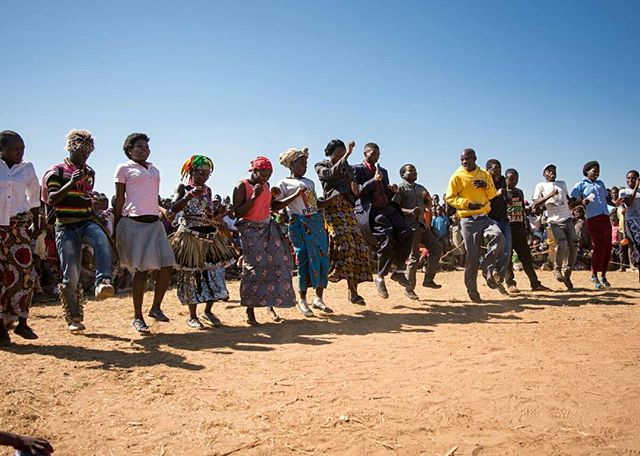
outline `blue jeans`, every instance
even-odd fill
[[[485,274],[491,274],[496,268],[496,264],[503,254],[504,250],[504,236],[496,223],[485,214],[476,218],[470,217],[465,217],[460,219],[460,225],[467,256],[466,261],[464,279],[466,288],[469,293],[477,293],[477,273],[479,266]],[[481,250],[481,246],[483,238],[487,238],[487,250],[480,265]]]
[[[94,222],[87,221],[66,225],[57,225],[55,229],[56,246],[59,254],[62,272],[61,299],[67,322],[74,321],[81,322],[83,318],[82,298],[82,291],[79,286],[79,282],[82,258],[82,247],[84,243],[93,246],[96,268],[96,285],[103,279],[110,279],[112,271],[112,255],[110,242],[103,229]]]
[[[502,256],[498,258],[496,264],[495,269],[500,275],[504,279],[512,254],[512,236],[510,224],[509,220],[495,220],[502,233],[504,238],[504,251]]]

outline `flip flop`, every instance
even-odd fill
[[[149,311],[148,316],[153,318],[158,321],[163,322],[168,322],[171,320],[160,310],[155,310],[153,309]]]

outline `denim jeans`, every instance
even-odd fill
[[[557,244],[557,249],[555,261],[555,270],[570,275],[574,267],[577,256],[577,237],[572,217],[568,219],[560,222],[554,222],[549,224]]]
[[[56,245],[59,254],[62,272],[61,299],[67,322],[83,320],[82,298],[82,291],[79,286],[79,282],[82,258],[82,244],[88,244],[93,247],[96,267],[96,285],[103,279],[110,279],[112,271],[112,255],[110,242],[103,229],[94,222],[88,221],[65,225],[57,225],[55,229]]]
[[[491,219],[488,216],[484,215],[476,218],[470,217],[461,218],[460,222],[461,230],[467,255],[465,267],[464,279],[466,288],[469,293],[477,293],[477,273],[479,266],[486,274],[490,274],[496,270],[496,264],[499,258],[503,255],[504,249],[504,237],[496,222]],[[482,264],[480,264],[480,259],[481,247],[483,238],[487,238],[487,251],[482,260]]]
[[[509,220],[495,220],[498,226],[504,237],[504,251],[502,255],[498,259],[496,263],[495,269],[500,275],[504,280],[512,253],[512,236],[510,224]]]

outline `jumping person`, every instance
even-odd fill
[[[69,155],[64,161],[51,167],[43,176],[41,194],[42,200],[52,207],[55,218],[55,237],[62,270],[62,282],[60,286],[60,298],[68,328],[72,333],[86,329],[83,323],[83,293],[79,286],[83,244],[88,242],[93,248],[96,262],[95,297],[99,300],[108,298],[114,294],[114,289],[111,283],[112,265],[112,253],[109,238],[99,222],[94,217],[92,207],[92,194],[95,177],[95,171],[87,165],[87,161],[94,148],[94,139],[91,133],[85,130],[71,130],[66,136],[66,149]]]
[[[511,256],[512,248],[512,238],[509,218],[507,214],[506,193],[506,185],[505,178],[502,174],[502,170],[501,163],[496,159],[489,159],[486,163],[486,170],[491,175],[496,191],[496,196],[490,201],[491,209],[488,216],[497,223],[504,237],[504,251],[502,255],[498,260],[496,264],[496,270],[499,277],[496,281],[496,287],[501,294],[508,294],[502,283],[505,277]]]
[[[560,282],[564,283],[568,290],[573,290],[571,275],[574,268],[577,256],[577,237],[572,217],[572,213],[569,203],[569,195],[565,181],[557,180],[557,167],[553,164],[548,164],[542,169],[545,182],[541,182],[536,185],[533,196],[534,208],[545,207],[547,215],[547,220],[557,244],[557,249],[554,268],[554,277]]]
[[[14,330],[15,334],[26,339],[38,339],[37,334],[26,324],[34,292],[34,282],[36,278],[31,243],[32,239],[36,239],[40,231],[39,224],[40,190],[33,163],[23,160],[25,147],[24,141],[19,134],[13,131],[5,130],[0,133],[0,198],[3,203],[0,208],[0,345],[10,344],[10,338],[4,323],[17,320],[18,324]]]
[[[402,181],[398,186],[398,190],[393,196],[393,201],[399,204],[407,223],[414,231],[411,250],[406,267],[406,278],[409,284],[405,291],[406,296],[414,300],[418,299],[415,290],[417,280],[416,275],[420,258],[420,244],[424,245],[428,249],[427,269],[422,283],[422,287],[437,289],[442,288],[434,280],[442,253],[442,247],[431,227],[426,225],[424,221],[424,213],[431,210],[432,201],[428,189],[416,182],[418,174],[416,168],[413,164],[406,164],[399,170]]]
[[[143,133],[132,133],[124,140],[123,151],[129,160],[117,166],[115,172],[114,233],[121,266],[133,274],[132,295],[134,310],[133,328],[140,334],[146,335],[151,332],[143,317],[142,306],[149,272],[157,271],[153,300],[148,316],[160,321],[170,321],[161,310],[161,304],[168,286],[172,269],[175,263],[174,253],[167,239],[163,223],[160,220],[160,214],[167,216],[159,204],[160,171],[148,160],[150,154],[149,137]]]
[[[349,301],[353,304],[365,305],[365,299],[358,294],[358,284],[364,282],[372,280],[372,276],[368,245],[362,234],[354,213],[355,201],[359,193],[358,185],[355,181],[353,171],[348,162],[348,158],[356,145],[352,140],[347,147],[340,139],[334,139],[325,147],[325,155],[329,158],[316,164],[315,169],[323,188],[325,205],[324,216],[329,238],[329,256],[330,260],[329,281],[336,282],[343,279],[347,281],[349,292]]]
[[[637,191],[640,183],[640,176],[637,170],[630,170],[626,175],[626,180],[627,188],[620,190],[620,196],[623,200],[626,209],[625,214],[625,228],[626,237],[630,242],[629,246],[630,260],[635,267],[639,270],[639,281],[640,279],[640,193]]]
[[[276,186],[280,190],[280,194],[272,206],[276,211],[285,206],[290,219],[288,227],[289,238],[294,247],[297,262],[298,284],[300,299],[298,303],[299,310],[307,317],[314,316],[307,302],[307,291],[309,287],[315,289],[315,296],[312,302],[313,307],[328,313],[333,311],[323,303],[323,293],[328,284],[328,274],[330,265],[327,236],[324,227],[324,219],[318,211],[319,207],[314,182],[305,177],[309,154],[307,148],[299,149],[291,148],[280,155],[279,160],[281,164],[290,170],[290,177],[280,180]]]
[[[222,205],[214,203],[211,190],[206,184],[214,168],[214,164],[208,157],[201,155],[193,155],[183,165],[181,169],[182,182],[177,185],[172,204],[171,211],[176,214],[182,212],[178,229],[169,238],[176,257],[178,273],[177,296],[181,303],[188,306],[190,315],[186,325],[197,330],[206,328],[196,314],[198,304],[206,303],[204,316],[214,326],[218,326],[222,323],[211,311],[214,301],[229,299],[229,294],[225,282],[225,266],[234,259],[234,253],[219,229],[220,224],[216,221],[222,216]]]
[[[461,165],[450,178],[446,194],[446,203],[455,208],[460,219],[460,224],[467,256],[464,279],[469,297],[474,303],[482,301],[477,289],[477,271],[480,266],[490,288],[496,288],[500,276],[496,266],[499,259],[503,253],[504,245],[504,237],[497,224],[486,215],[490,212],[490,200],[496,196],[496,190],[491,175],[476,164],[477,159],[475,151],[471,147],[463,150],[460,156]],[[487,239],[487,251],[480,264],[480,252],[483,238]]]
[[[551,291],[546,286],[542,285],[538,278],[533,265],[531,252],[528,242],[528,237],[527,222],[525,208],[525,199],[522,190],[517,187],[519,179],[519,174],[517,170],[511,168],[505,171],[506,188],[504,193],[507,211],[510,226],[512,249],[516,252],[530,283],[531,291]],[[509,293],[518,293],[517,283],[514,275],[511,251],[509,251],[509,259],[507,268],[505,274],[505,280]]]
[[[379,165],[380,150],[378,145],[374,143],[367,143],[364,148],[364,162],[353,167],[354,178],[359,187],[359,195],[354,212],[363,214],[376,241],[377,275],[374,281],[379,295],[386,300],[389,296],[385,281],[385,277],[390,273],[393,265],[404,271],[407,258],[411,252],[414,231],[407,223],[397,203],[392,200],[398,189],[398,185],[390,184],[387,170]],[[390,277],[404,286],[406,291],[411,287],[404,274],[397,272]]]
[[[236,226],[239,230],[243,254],[240,290],[241,305],[246,307],[247,321],[250,325],[258,325],[254,311],[254,307],[268,307],[274,321],[280,320],[273,307],[286,308],[295,306],[295,293],[292,285],[291,262],[288,242],[280,229],[270,217],[270,212],[273,196],[280,194],[272,195],[268,182],[273,170],[271,162],[265,157],[260,156],[251,162],[250,177],[237,183],[233,193],[233,203],[235,214],[238,220]]]
[[[590,234],[593,246],[591,262],[591,269],[592,273],[591,280],[597,290],[611,286],[606,276],[611,255],[612,239],[612,230],[609,217],[607,189],[602,180],[598,179],[600,172],[600,164],[596,161],[588,161],[583,167],[583,180],[575,184],[569,196],[578,204],[585,205],[587,228]],[[601,277],[597,278],[600,271]]]

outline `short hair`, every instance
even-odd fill
[[[494,166],[497,165],[501,167],[501,164],[499,160],[495,159],[489,159],[486,163],[486,168],[489,169],[489,168]]]
[[[517,170],[513,168],[510,168],[505,171],[505,175],[512,174],[519,176],[519,174]]]
[[[3,149],[15,141],[20,140],[22,139],[20,135],[14,131],[10,130],[5,130],[1,132],[0,133],[0,149]]]
[[[414,167],[415,169],[415,165],[409,163],[402,166],[399,171],[400,177],[404,177],[403,176],[405,172],[408,167]]]
[[[91,132],[87,130],[72,129],[66,136],[66,151],[71,152],[85,151],[89,149],[94,150],[94,138]]]
[[[379,146],[375,143],[371,142],[367,143],[366,143],[364,147],[364,150],[372,149],[380,150]]]
[[[462,154],[471,153],[475,156],[476,156],[476,153],[474,149],[470,148],[465,148],[462,153]]]
[[[586,177],[588,173],[588,171],[594,167],[596,167],[600,168],[599,162],[597,161],[589,161],[583,165],[583,175]]]
[[[332,139],[328,144],[325,149],[325,156],[328,156],[332,155],[337,148],[341,147],[346,149],[346,147],[343,141],[339,139]]]
[[[640,177],[640,173],[636,170],[634,169],[629,170],[626,174],[627,174],[627,175],[631,173],[635,174],[636,178],[639,178]]]
[[[123,150],[126,156],[130,158],[129,152],[133,148],[136,141],[142,139],[148,142],[151,140],[146,134],[142,133],[130,133],[125,139],[123,146]]]

